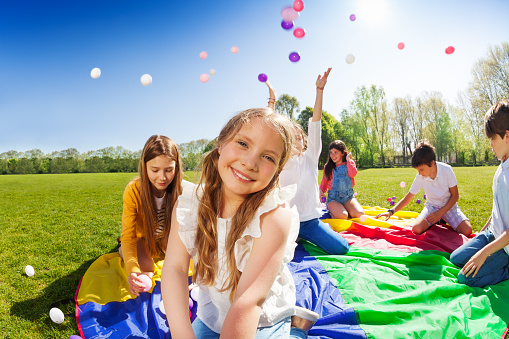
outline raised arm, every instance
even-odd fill
[[[289,234],[291,222],[290,208],[281,206],[276,209],[265,214],[261,218],[261,226],[262,234],[260,238],[255,239],[250,255],[238,284],[236,295],[226,317],[221,334],[221,338],[254,338],[259,320],[261,308],[276,278],[281,266]]]
[[[321,120],[322,113],[323,91],[329,74],[331,70],[331,68],[327,68],[329,69],[322,75],[318,75],[318,77],[316,81],[316,93],[315,104],[313,109],[313,113],[312,122],[316,122]]]
[[[188,273],[190,257],[178,233],[179,225],[176,216],[176,205],[172,213],[171,230],[169,236],[164,264],[162,269],[161,278],[161,292],[164,303],[166,314],[172,337],[177,338],[196,338],[190,322],[188,309]]]
[[[275,109],[276,96],[276,92],[275,90],[269,81],[268,80],[264,82],[266,83],[266,84],[269,89],[269,96],[268,107],[273,109],[274,111]]]

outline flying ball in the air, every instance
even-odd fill
[[[101,70],[98,68],[94,68],[92,69],[90,74],[93,79],[95,79],[99,78],[101,74]]]
[[[145,86],[149,86],[152,82],[152,77],[148,74],[143,74],[140,80],[142,85]]]
[[[355,56],[352,54],[348,54],[345,58],[346,63],[348,64],[352,64],[355,60]]]

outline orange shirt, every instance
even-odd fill
[[[141,205],[140,192],[140,179],[134,179],[126,187],[123,196],[123,207],[122,220],[121,243],[123,258],[128,276],[131,272],[142,273],[138,262],[137,253],[137,238],[140,238],[144,236],[143,222],[144,216],[143,210]]]

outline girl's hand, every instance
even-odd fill
[[[142,281],[143,280],[139,279],[139,275],[143,275],[141,274],[147,275],[151,280],[153,276],[153,272],[138,273],[132,272],[128,277],[128,281],[131,293],[137,296],[139,296],[140,291],[141,292],[145,292],[145,286]]]
[[[348,152],[346,158],[347,162],[348,161],[352,159],[352,153],[350,152]]]
[[[472,277],[475,277],[479,270],[481,268],[485,261],[487,257],[481,252],[483,251],[478,251],[477,253],[472,256],[462,269],[464,275],[468,277],[473,273]]]
[[[318,75],[318,77],[316,81],[316,87],[320,89],[323,89],[327,81],[328,76],[331,70],[331,68],[327,68],[329,69],[325,72],[324,73],[322,77],[322,75]]]
[[[267,80],[265,83],[269,89],[269,98],[268,107],[269,107],[275,110],[276,95],[276,91],[275,90],[272,86],[270,82]]]

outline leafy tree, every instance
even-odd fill
[[[294,120],[294,112],[299,110],[299,103],[297,99],[287,94],[284,94],[280,96],[276,102],[275,107],[276,112],[278,113],[287,115],[290,119]]]

